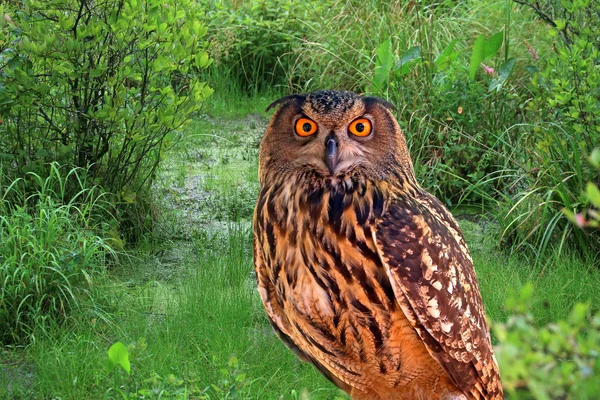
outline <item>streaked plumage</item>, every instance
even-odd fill
[[[350,92],[321,91],[303,95],[289,96],[273,103],[280,106],[273,116],[261,144],[259,170],[261,188],[254,216],[254,256],[259,291],[269,319],[280,338],[303,360],[309,362],[355,399],[478,399],[495,400],[503,398],[498,369],[493,356],[485,314],[471,259],[459,227],[445,207],[416,183],[404,137],[390,110],[391,104],[377,98],[365,98]],[[367,129],[361,121],[372,124],[371,133],[364,138],[350,132]],[[307,138],[294,132],[306,128]]]

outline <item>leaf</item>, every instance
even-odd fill
[[[593,150],[590,156],[590,161],[593,166],[599,169],[600,169],[600,148],[597,148]]]
[[[42,158],[51,157],[51,154],[45,149],[41,148],[36,151],[35,156],[38,158]]]
[[[210,61],[208,53],[204,51],[200,52],[195,55],[195,63],[198,68],[202,68],[207,67],[210,63]]]
[[[512,73],[514,69],[516,62],[516,58],[509,59],[498,68],[498,77],[493,79],[490,85],[489,90],[490,92],[494,90],[500,90],[501,88],[508,79]]]
[[[575,216],[575,213],[571,210],[566,208],[562,208],[561,211],[571,223],[576,224],[577,224]]]
[[[19,58],[15,57],[8,61],[6,65],[10,70],[14,70],[21,67],[21,62]]]
[[[118,365],[119,365],[130,375],[130,370],[129,353],[126,347],[121,341],[115,343],[109,348],[108,353],[108,359],[106,365],[107,371],[110,372]]]
[[[372,84],[377,87],[381,89],[388,80],[393,63],[393,55],[391,39],[389,38],[380,44],[376,50],[377,57],[376,60],[376,64]]]
[[[454,48],[458,41],[458,39],[454,39],[454,40],[450,42],[442,52],[436,57],[434,61],[434,65],[438,66],[440,64],[444,63],[449,59],[452,54]]]
[[[600,207],[600,191],[596,185],[591,182],[588,182],[586,188],[586,193],[588,198],[592,204],[596,207]]]
[[[396,70],[400,69],[400,74],[403,75],[409,72],[411,67],[415,64],[413,61],[420,57],[421,46],[415,46],[408,49],[403,55],[394,68]]]
[[[136,200],[137,194],[128,190],[125,192],[123,192],[122,197],[124,201],[128,204],[134,204]]]
[[[523,68],[530,74],[533,75],[538,72],[539,72],[539,68],[536,66],[532,65],[528,65]]]
[[[238,360],[237,356],[233,355],[229,358],[228,365],[230,367],[237,368],[239,364],[239,360]],[[226,373],[227,373],[226,369],[225,372]]]
[[[481,63],[484,59],[484,53],[485,37],[482,33],[482,35],[478,36],[474,43],[470,61],[469,69],[470,79],[473,80],[475,79],[476,73]]]
[[[482,61],[495,55],[498,51],[502,45],[504,36],[504,33],[501,31],[491,37],[485,41],[484,48],[484,55]]]
[[[516,59],[514,58],[510,58],[498,68],[498,74],[499,76],[502,80],[504,82],[509,78],[513,71],[516,63]]]
[[[571,312],[570,318],[570,323],[575,325],[579,325],[585,322],[587,318],[587,314],[589,309],[589,304],[583,303],[576,303]]]

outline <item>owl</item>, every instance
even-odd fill
[[[281,340],[302,360],[311,363],[325,376],[355,399],[384,400],[503,399],[503,394],[498,367],[495,361],[483,305],[471,258],[459,226],[447,209],[417,183],[405,139],[391,111],[393,104],[378,98],[361,96],[351,92],[326,90],[282,97],[266,109],[278,107],[266,129],[260,148],[259,159],[260,190],[253,221],[254,232],[253,249],[258,288],[269,321]]]

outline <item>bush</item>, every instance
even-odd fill
[[[110,207],[98,187],[89,187],[81,171],[73,169],[65,173],[52,164],[49,176],[45,179],[31,172],[23,179],[18,179],[0,187],[0,343],[24,344],[33,339],[36,333],[43,332],[53,325],[62,323],[72,310],[78,308],[82,302],[89,300],[92,307],[96,306],[94,291],[105,270],[106,257],[114,254],[110,239],[99,237],[97,232],[109,232],[112,226],[97,221],[109,221]],[[78,185],[80,189],[76,194],[67,196],[65,190],[68,181],[71,187]],[[28,188],[35,192],[30,195],[25,193],[26,180]]]
[[[596,2],[577,2],[543,3],[548,6],[541,10],[531,5],[551,26],[548,33],[555,38],[555,51],[549,54],[544,68],[529,67],[532,74],[532,96],[525,110],[532,127],[523,136],[521,160],[522,170],[517,183],[520,192],[508,197],[505,203],[509,213],[502,219],[503,227],[502,239],[518,248],[530,249],[541,255],[548,246],[574,246],[580,251],[595,254],[600,250],[600,231],[574,229],[561,210],[567,209],[574,213],[580,213],[590,208],[590,199],[585,195],[587,182],[600,183],[600,173],[585,160],[600,143],[600,50],[597,39],[600,35],[600,4]]]
[[[516,59],[505,59],[498,54],[505,39],[502,31],[486,39],[485,33],[478,36],[472,49],[460,52],[455,49],[459,41],[453,40],[437,54],[431,54],[426,41],[403,52],[389,39],[378,46],[373,75],[368,89],[377,94],[390,97],[394,103],[402,105],[399,118],[403,126],[417,175],[421,183],[451,207],[461,203],[486,203],[494,199],[498,192],[503,192],[509,182],[512,156],[518,146],[518,129],[511,128],[516,121],[509,110],[523,97],[522,93],[509,83]],[[482,61],[493,60],[500,65],[497,72],[486,66],[487,74],[480,65]],[[471,65],[460,63],[469,52],[471,56]],[[485,55],[474,57],[479,50]]]
[[[559,321],[537,328],[528,307],[533,289],[530,285],[524,288],[519,299],[512,299],[507,302],[508,309],[514,313],[506,323],[494,323],[493,332],[500,342],[494,349],[501,373],[505,392],[512,399],[534,399],[538,400],[561,399],[589,399],[596,398],[600,387],[600,314],[591,315],[589,304],[575,304],[568,321]]]
[[[293,93],[328,87],[371,93],[388,98],[398,106],[401,125],[406,134],[420,181],[450,206],[464,202],[480,204],[497,197],[497,193],[508,189],[519,159],[513,155],[519,147],[524,115],[522,109],[530,93],[525,83],[527,75],[522,66],[531,56],[526,40],[544,31],[532,21],[532,12],[512,14],[512,3],[482,2],[393,2],[379,1],[359,2],[342,0],[317,3],[289,3],[271,0],[245,2],[207,2],[207,19],[212,26],[211,49],[217,67],[206,77],[231,86],[242,80],[243,91],[270,90],[273,86],[284,85]],[[495,68],[482,69],[481,61]],[[481,51],[473,51],[476,44]],[[480,23],[485,17],[486,25]]]
[[[4,172],[16,177],[31,171],[42,177],[49,174],[49,162],[56,161],[65,166],[87,168],[91,179],[127,203],[135,203],[136,196],[144,187],[148,187],[165,150],[212,90],[198,78],[199,71],[211,63],[203,41],[208,29],[201,23],[201,8],[196,2],[189,0],[110,0],[99,3],[91,0],[22,0],[0,5],[2,39],[0,43],[0,112],[2,116],[0,157],[8,162]]]

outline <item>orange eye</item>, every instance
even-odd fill
[[[317,131],[317,126],[315,122],[307,118],[303,117],[298,120],[295,125],[295,130],[297,134],[303,137],[309,136],[313,134]]]
[[[364,118],[359,118],[352,122],[349,127],[349,131],[354,135],[361,137],[365,137],[369,135],[372,131],[372,127],[371,123],[368,119]]]

